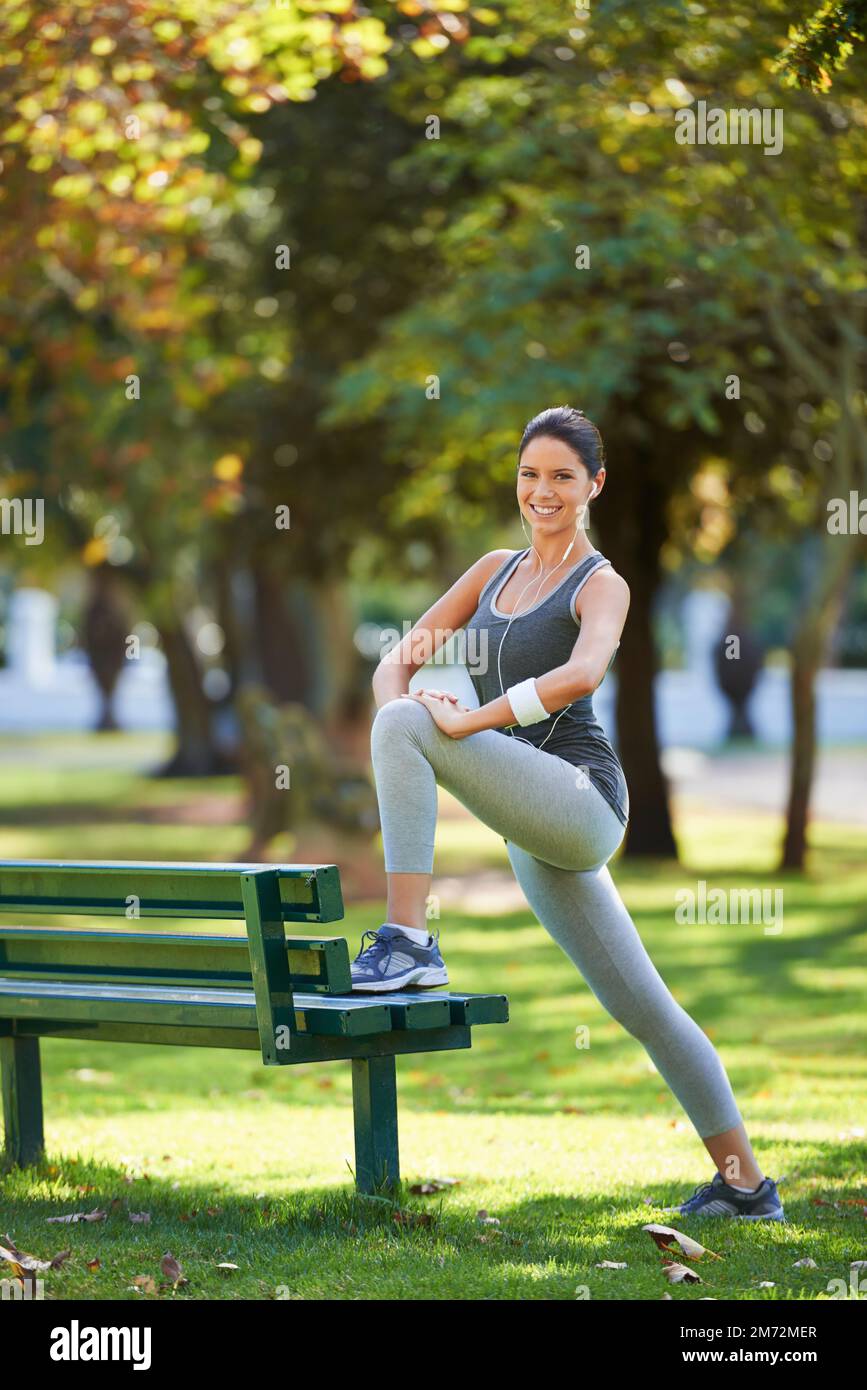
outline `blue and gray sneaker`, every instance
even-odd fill
[[[410,985],[429,986],[448,984],[448,974],[438,946],[439,933],[429,938],[428,946],[421,946],[407,936],[396,926],[385,924],[377,930],[366,930],[362,937],[362,948],[351,966],[352,990],[357,991],[380,992],[393,991]],[[371,944],[365,948],[364,943],[366,937],[372,938]]]
[[[661,1208],[666,1212],[689,1215],[733,1217],[753,1221],[763,1220],[786,1221],[775,1181],[767,1176],[754,1192],[745,1193],[732,1188],[718,1171],[712,1181],[699,1185],[691,1196],[682,1204]]]

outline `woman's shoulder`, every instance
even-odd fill
[[[523,552],[509,549],[499,549],[488,552],[479,559],[474,567],[485,585],[507,562]]]
[[[591,557],[587,557],[588,562],[576,585],[571,591],[570,606],[575,617],[580,617],[581,603],[598,598],[606,602],[610,601],[628,606],[630,599],[629,585],[614,567],[610,560],[598,551]]]
[[[604,562],[593,568],[589,577],[596,578],[600,581],[600,586],[610,591],[619,590],[628,596],[630,591],[626,581],[609,560],[600,554],[600,558]]]
[[[496,584],[500,571],[505,570],[514,557],[522,552],[501,549],[485,553],[467,569],[453,587],[452,592],[460,591],[463,597],[477,607],[492,585]]]

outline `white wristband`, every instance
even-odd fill
[[[545,709],[537,693],[535,678],[531,678],[507,689],[506,695],[518,724],[525,726],[540,722],[548,718],[550,714]]]

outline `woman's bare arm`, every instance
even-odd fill
[[[386,654],[379,663],[371,680],[377,708],[407,692],[411,678],[457,630],[463,627],[476,610],[481,591],[499,567],[513,552],[506,550],[497,550],[482,556],[419,618],[409,633]]]

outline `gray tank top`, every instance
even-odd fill
[[[511,686],[532,677],[539,677],[568,660],[581,629],[572,604],[577,592],[596,570],[611,563],[596,550],[568,573],[552,590],[515,618],[505,636],[510,616],[497,608],[497,596],[523,557],[529,554],[529,548],[507,558],[481,591],[478,607],[467,624],[467,651],[478,654],[478,660],[467,662],[467,669],[481,705],[498,698]],[[514,726],[514,735],[504,728],[497,731],[508,737],[517,735],[576,766],[584,768],[587,777],[608,802],[624,825],[628,824],[629,798],[622,767],[594,712],[591,693],[540,722],[526,726]]]

